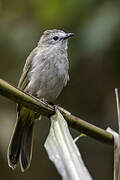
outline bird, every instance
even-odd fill
[[[54,102],[61,92],[64,86],[66,86],[67,82],[69,79],[69,65],[67,49],[68,49],[68,39],[74,35],[74,33],[65,33],[64,31],[56,29],[51,29],[53,30],[48,30],[44,31],[40,39],[36,48],[32,50],[32,51],[26,60],[21,77],[18,84],[18,88],[31,95],[39,99],[46,100],[50,103]],[[33,135],[35,121],[40,118],[40,114],[18,104],[17,107],[17,117],[14,129],[8,148],[7,156],[8,160],[8,165],[14,170],[19,163],[22,173],[29,168],[31,161],[32,157]]]

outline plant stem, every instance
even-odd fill
[[[42,115],[49,117],[54,114],[54,107],[48,104],[47,104],[40,100],[32,96],[27,94],[15,87],[11,85],[5,81],[1,79],[0,80],[0,94],[5,97],[19,104],[35,111],[40,113]],[[93,125],[73,115],[64,109],[60,107],[59,108],[64,117],[67,121],[70,127],[71,127],[77,130],[81,133],[83,133],[101,142],[103,142],[110,145],[114,145],[114,140],[113,135],[104,130]]]

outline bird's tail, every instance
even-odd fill
[[[19,161],[20,163],[21,169],[23,172],[28,168],[29,168],[32,156],[32,148],[33,136],[34,118],[34,112],[27,109],[27,108],[21,107],[23,108],[19,108],[18,115],[18,119],[16,123],[16,124],[8,149],[8,163],[11,168],[14,169],[18,163]]]

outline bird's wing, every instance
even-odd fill
[[[31,63],[37,52],[37,48],[35,48],[30,54],[27,59],[24,67],[23,70],[21,77],[18,84],[18,88],[21,88],[19,89],[24,90],[27,85],[28,85],[29,81],[28,77],[28,73],[31,67]]]
[[[37,51],[37,46],[30,54],[27,59],[23,69],[23,71],[18,84],[18,88],[21,88],[19,89],[24,90],[28,84],[29,83],[28,74],[29,70],[30,72],[31,64],[33,59],[36,55]],[[17,106],[17,110],[18,116],[20,116],[20,112],[22,107],[18,104]]]

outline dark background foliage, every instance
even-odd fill
[[[17,85],[25,61],[30,52],[36,45],[43,31],[47,29],[52,29],[54,28],[61,29],[67,32],[75,32],[75,37],[69,41],[70,78],[70,81],[56,102],[67,109],[74,114],[93,124],[105,129],[109,126],[116,130],[117,130],[116,103],[115,101],[114,88],[120,86],[120,6],[120,2],[116,0],[112,1],[103,0],[99,1],[91,0],[57,0],[45,1],[39,0],[20,1],[12,0],[0,0],[0,77],[10,82],[15,85]],[[18,167],[14,172],[8,167],[6,154],[14,123],[16,118],[15,107],[14,103],[0,96],[0,178],[3,179],[21,180],[44,179],[61,179],[54,166],[49,160],[46,152],[43,146],[49,130],[50,124],[49,120],[45,119],[36,123],[34,143],[33,157],[30,169],[22,175]],[[99,143],[93,139],[88,137],[84,138],[81,138],[77,143],[86,165],[94,179],[100,180],[103,179],[113,180],[113,149],[107,145]],[[74,130],[70,130],[75,138],[79,133]]]

